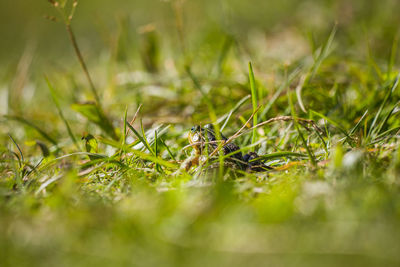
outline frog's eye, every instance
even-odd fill
[[[192,141],[195,142],[199,141],[199,136],[200,135],[196,134],[192,136]]]
[[[197,125],[195,127],[194,125],[191,129],[191,132],[195,132],[199,130],[200,127]]]

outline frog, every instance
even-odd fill
[[[247,172],[265,172],[273,169],[273,168],[263,163],[258,154],[252,151],[243,155],[239,146],[232,142],[228,142],[228,138],[226,137],[220,132],[216,134],[215,128],[212,124],[208,124],[203,127],[196,125],[191,128],[188,135],[188,141],[194,150],[194,154],[190,159],[185,162],[185,169],[189,170],[192,166],[204,164],[207,160],[209,164],[205,167],[209,170],[212,169],[220,168],[219,156],[223,156],[223,168],[229,170]]]

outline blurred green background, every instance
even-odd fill
[[[163,45],[171,52],[179,46],[173,6],[182,2],[185,39],[188,39],[188,51],[193,52],[206,41],[212,46],[218,43],[223,35],[232,35],[245,43],[255,32],[259,31],[268,37],[281,32],[294,31],[304,36],[313,35],[309,38],[324,39],[335,23],[339,24],[338,39],[344,53],[352,53],[352,49],[366,50],[367,40],[371,41],[371,50],[380,55],[387,55],[398,29],[399,22],[400,2],[395,0],[373,0],[367,1],[359,0],[347,1],[343,0],[297,1],[293,0],[267,1],[248,0],[250,1],[230,0],[213,1],[209,0],[167,1],[154,0],[144,1],[137,0],[133,1],[124,0],[112,1],[96,0],[98,1],[80,1],[73,23],[77,36],[85,53],[94,58],[102,51],[110,49],[113,38],[117,38],[121,31],[126,31],[129,37],[128,50],[137,51],[138,27],[151,23],[155,24]],[[0,4],[0,32],[1,36],[0,51],[2,66],[13,63],[23,52],[29,44],[33,44],[36,52],[35,60],[40,61],[45,59],[54,61],[71,58],[73,52],[62,25],[50,22],[43,17],[56,14],[47,1],[2,0]]]
[[[217,77],[210,77],[218,67],[227,77],[246,72],[246,62],[251,60],[257,69],[263,70],[259,78],[266,88],[275,87],[281,73],[289,66],[295,67],[302,61],[307,61],[327,39],[333,28],[338,25],[334,41],[335,57],[351,58],[353,63],[362,65],[368,62],[374,62],[378,68],[386,69],[393,45],[399,34],[399,22],[400,2],[395,0],[347,1],[343,0],[299,1],[292,0],[270,1],[241,1],[237,0],[211,1],[180,0],[162,1],[157,0],[143,1],[99,1],[80,1],[72,23],[73,29],[84,58],[104,100],[119,115],[129,103],[138,104],[143,101],[132,88],[144,81],[136,75],[132,86],[132,73],[136,71],[157,72],[170,77],[186,76],[185,66],[189,65],[200,80]],[[83,76],[72,73],[80,67],[63,24],[46,19],[46,17],[59,16],[48,1],[3,0],[0,4],[0,46],[1,68],[0,84],[3,91],[2,98],[9,97],[0,113],[21,113],[21,106],[25,112],[47,103],[48,90],[43,78],[44,74],[63,82],[57,87],[68,95],[69,101],[84,101],[92,98],[87,94],[82,97],[82,85],[87,88]],[[161,112],[157,111],[150,116],[157,117]],[[399,57],[397,52],[393,62]],[[232,99],[231,107],[237,99]]]

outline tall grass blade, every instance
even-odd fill
[[[142,134],[142,137],[145,142],[146,142],[147,146],[147,147],[151,148],[150,144],[147,139],[146,134],[144,130],[143,124],[141,118],[140,121],[140,126]],[[150,150],[151,153],[155,156],[156,156],[156,152],[155,152],[152,150]]]
[[[155,130],[154,135],[155,135],[154,140],[154,147],[155,157],[158,158],[158,141],[157,130]],[[156,169],[160,172],[162,172],[162,170],[158,163],[156,163]]]
[[[370,137],[375,133],[377,129],[375,127],[378,120],[381,114],[392,94],[397,87],[399,83],[400,75],[400,73],[399,73],[392,84],[392,86],[388,88],[383,101],[380,106],[378,111],[375,116],[373,122],[372,122],[368,133],[368,137]]]
[[[258,160],[268,160],[276,158],[294,157],[301,158],[305,158],[310,157],[306,154],[300,153],[288,151],[283,151],[279,152],[269,153],[268,154],[260,156],[258,158],[251,160],[250,161],[250,162]]]
[[[251,93],[253,110],[254,115],[253,118],[253,125],[256,125],[258,122],[257,112],[258,106],[257,91],[255,79],[253,70],[251,62],[248,63],[249,73],[249,77]],[[252,138],[252,143],[255,143],[257,139],[257,129],[255,128],[253,129]]]
[[[393,114],[396,109],[400,103],[400,102],[397,102],[392,108],[389,112],[385,117],[379,127],[377,131],[376,130],[376,134],[379,134],[385,125]]]
[[[367,116],[368,112],[368,110],[366,110],[362,116],[356,124],[350,131],[348,135],[350,136],[354,134],[357,130],[366,116]]]
[[[154,152],[146,141],[134,128],[130,123],[126,121],[127,126],[130,128],[130,129],[140,141],[147,149],[150,153],[154,155]]]
[[[24,157],[22,151],[20,147],[14,139],[9,133],[8,135],[9,137],[17,148],[18,152],[19,152],[21,161],[24,162]]]

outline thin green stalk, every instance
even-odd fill
[[[24,162],[24,157],[22,151],[20,147],[14,139],[10,134],[8,134],[9,138],[10,138],[17,148],[17,150],[18,150],[21,157],[21,162],[23,162]],[[20,167],[21,165],[21,164],[20,162]]]
[[[254,113],[253,120],[253,125],[256,125],[258,121],[257,115],[258,101],[257,96],[257,92],[254,74],[251,62],[248,63],[249,71],[249,77],[252,100],[253,112]],[[253,129],[252,138],[252,143],[255,143],[257,138],[257,129],[255,128]]]
[[[147,149],[152,155],[154,155],[154,151],[151,148],[147,141],[147,140],[144,139],[134,128],[130,123],[126,121],[127,126],[130,128],[130,129],[136,136],[140,141]]]
[[[155,131],[154,135],[155,133],[154,145],[155,157],[158,158],[158,141],[157,130],[155,130]],[[157,171],[162,172],[162,170],[158,163],[156,163],[156,170],[159,170]]]
[[[164,146],[166,148],[169,155],[175,162],[176,160],[176,159],[172,153],[168,145],[166,145],[166,144],[162,138],[159,139],[160,141]]]
[[[128,108],[126,105],[124,116],[124,127],[122,135],[121,145],[119,154],[120,154],[121,157],[126,144],[127,128],[127,114]]]
[[[392,84],[392,86],[388,88],[387,92],[383,101],[381,104],[377,113],[375,116],[373,121],[368,132],[368,137],[372,136],[375,132],[377,129],[375,128],[375,124],[376,124],[387,102],[390,98],[392,94],[397,87],[399,83],[400,76],[400,72]]]
[[[156,156],[156,153],[152,150],[151,149],[150,143],[148,142],[144,129],[142,121],[142,119],[140,119],[140,125],[143,139],[147,145],[148,148],[150,148],[150,152],[155,156]]]
[[[66,24],[66,29],[73,47],[76,55],[80,64],[89,83],[91,91],[94,96],[97,103],[101,106],[101,102],[96,88],[92,80],[87,67],[77,43],[75,35],[70,24]]]
[[[57,1],[49,0],[49,1],[60,15],[62,18],[74,50],[80,64],[89,83],[91,90],[98,105],[101,106],[100,99],[96,89],[89,73],[88,69],[84,60],[76,39],[75,35],[72,29],[71,24],[74,15],[78,4],[78,0],[73,0],[71,8],[69,13],[66,7],[67,1],[65,1],[61,4]]]

